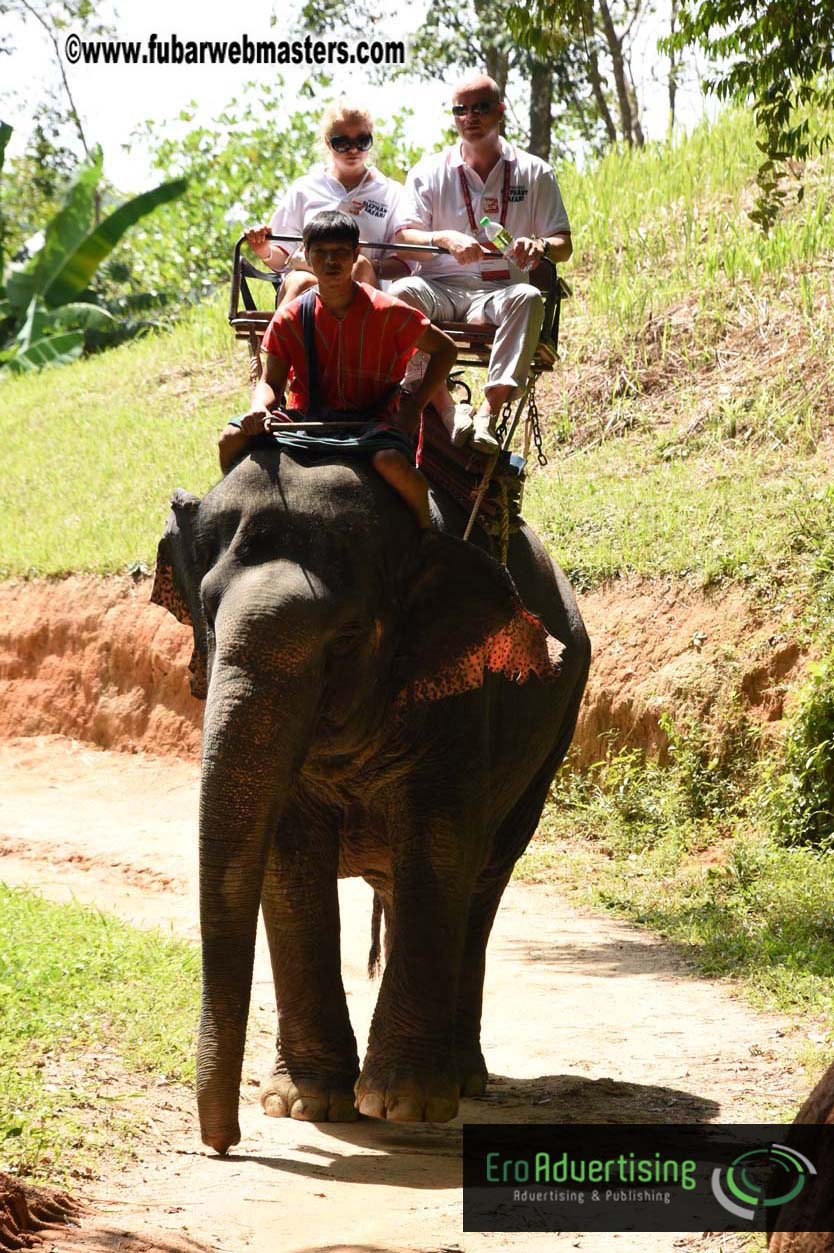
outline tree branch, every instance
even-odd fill
[[[76,107],[65,71],[57,38],[53,30],[43,16],[26,0],[18,0],[22,6],[42,27],[45,31],[52,44],[70,108],[70,113],[76,127],[86,156],[89,156],[89,148],[85,136],[79,113]]]

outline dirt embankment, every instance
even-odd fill
[[[0,585],[0,737],[58,733],[113,749],[194,757],[198,756],[203,705],[189,694],[187,666],[191,655],[191,635],[165,611],[149,602],[149,578],[74,576],[63,580],[13,581]],[[668,741],[661,722],[664,711],[677,721],[684,715],[706,720],[726,707],[776,729],[783,714],[786,692],[801,670],[804,657],[798,644],[743,591],[704,593],[677,583],[618,583],[582,597],[580,605],[595,648],[592,672],[581,715],[575,749],[580,764],[596,759],[607,742],[663,753]]]

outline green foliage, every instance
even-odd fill
[[[739,979],[749,1000],[764,1008],[830,1015],[834,1007],[834,948],[831,944],[831,919],[834,912],[834,856],[806,848],[787,848],[760,815],[754,792],[740,787],[732,770],[723,778],[729,803],[716,806],[714,786],[694,781],[690,754],[701,763],[707,731],[692,725],[679,735],[679,748],[668,768],[632,752],[613,753],[585,773],[563,773],[557,779],[535,841],[517,867],[517,876],[528,881],[554,881],[586,902],[601,905],[683,943],[702,973]]]
[[[787,194],[780,182],[790,160],[801,161],[829,147],[832,138],[827,126],[818,129],[813,118],[823,116],[834,104],[834,2],[827,0],[798,5],[790,0],[704,0],[682,0],[679,31],[670,42],[678,49],[697,44],[722,64],[708,85],[722,100],[753,100],[753,113],[760,132],[759,146],[764,157],[757,174],[760,196],[751,217],[766,231],[774,224]]]
[[[588,78],[587,43],[582,39],[560,35],[536,51],[516,41],[507,21],[507,6],[496,0],[430,0],[419,27],[409,41],[408,64],[398,68],[378,67],[376,77],[381,81],[399,74],[434,82],[441,76],[451,81],[481,67],[496,79],[508,102],[507,132],[526,146],[530,144],[534,106],[554,113],[553,133],[560,147],[579,137],[594,151],[601,150],[603,137],[601,120]],[[351,0],[347,10],[343,0],[305,0],[301,13],[303,28],[317,33],[342,32],[347,19],[355,28],[381,35],[388,16],[367,0]],[[523,118],[522,107],[527,106],[528,118]]]
[[[808,845],[834,853],[834,645],[830,645],[826,654],[808,666],[808,681],[799,697],[798,706],[791,720],[786,742],[783,769],[771,773],[765,808],[771,817],[779,837],[790,845]]]
[[[172,180],[128,201],[96,223],[96,195],[101,176],[102,156],[98,149],[80,167],[65,196],[61,209],[46,225],[43,244],[23,267],[11,270],[5,278],[0,316],[4,316],[4,343],[0,355],[0,369],[16,373],[40,369],[47,364],[66,364],[80,356],[88,329],[101,330],[113,319],[106,309],[84,299],[95,271],[127,231],[155,208],[179,196],[185,188],[184,180]]]
[[[0,121],[0,176],[2,176],[5,156],[5,150],[12,133],[12,127],[7,123]],[[2,276],[4,267],[5,239],[7,231],[5,215],[0,204],[0,279]]]
[[[828,147],[832,138],[828,126],[819,127],[816,120],[834,106],[834,0],[803,4],[786,0],[681,0],[676,33],[660,42],[660,49],[676,54],[699,47],[717,66],[705,85],[723,100],[752,104],[762,156],[757,173],[759,197],[750,217],[766,231],[774,225],[787,195],[781,177],[791,171],[790,162],[802,161]],[[587,0],[531,0],[509,6],[509,22],[519,39],[535,47],[545,46],[563,30],[585,29],[592,6]]]
[[[31,892],[0,885],[0,1123],[0,1168],[33,1175],[47,1173],[53,1182],[65,1173],[65,1157],[76,1166],[120,1147],[122,1141],[142,1130],[141,1121],[123,1116],[128,1092],[121,1072],[138,1072],[183,1082],[192,1080],[200,956],[189,944],[150,932],[139,932],[112,917],[79,906],[50,904]]]
[[[155,216],[153,230],[140,229],[131,235],[130,246],[113,254],[131,291],[151,291],[159,303],[173,305],[199,301],[229,281],[233,246],[246,225],[268,223],[287,184],[306,173],[327,154],[318,139],[317,117],[328,101],[325,94],[300,110],[287,112],[285,87],[279,77],[271,84],[247,84],[240,98],[232,100],[211,123],[195,126],[192,108],[180,114],[180,134],[169,125],[148,121],[132,138],[132,143],[152,152],[154,167],[167,178],[187,177],[189,186],[185,196]],[[383,121],[375,130],[376,161],[385,174],[401,181],[420,153],[406,142],[404,130],[405,111]]]

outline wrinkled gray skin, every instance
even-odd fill
[[[271,448],[246,455],[201,502],[178,491],[158,559],[170,563],[209,663],[200,802],[200,885],[204,983],[198,1062],[198,1102],[203,1140],[221,1153],[239,1140],[238,1098],[259,906],[263,911],[273,964],[279,1026],[276,1064],[261,1094],[266,1112],[312,1120],[345,1120],[363,1114],[399,1120],[448,1120],[456,1114],[459,1096],[483,1093],[487,1074],[479,1042],[485,947],[502,890],[535,829],[552,778],[570,743],[589,666],[589,643],[570,588],[529,529],[512,537],[509,566],[524,603],[566,647],[557,681],[516,683],[491,674],[479,689],[395,710],[393,700],[408,682],[446,668],[506,615],[508,581],[499,564],[471,545],[444,539],[421,541],[409,510],[362,461],[306,466]],[[384,907],[386,963],[361,1075],[341,978],[337,877],[361,875],[376,889]],[[437,525],[459,535],[465,519],[456,504],[435,496]]]

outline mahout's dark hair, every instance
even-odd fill
[[[338,210],[327,210],[317,213],[303,228],[303,239],[305,252],[309,252],[310,247],[315,243],[328,242],[347,242],[354,247],[358,246],[360,235],[358,224],[350,215]]]

